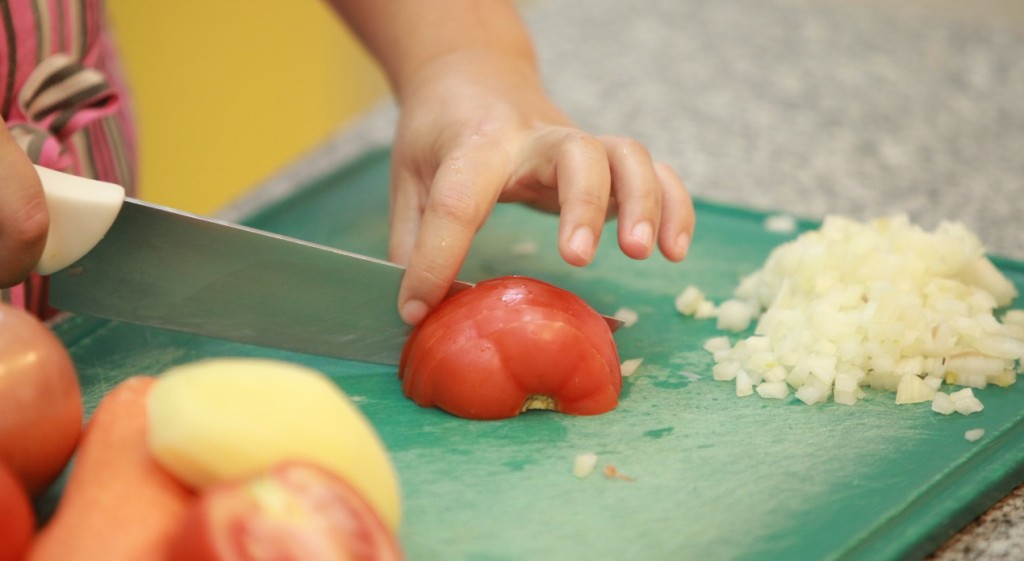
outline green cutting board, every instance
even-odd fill
[[[1024,384],[978,391],[986,410],[970,417],[937,415],[925,404],[895,406],[892,394],[872,394],[854,407],[832,404],[807,406],[791,397],[783,401],[735,397],[732,384],[711,380],[712,359],[700,345],[716,333],[712,322],[683,317],[674,310],[674,297],[689,284],[699,285],[715,300],[727,298],[741,276],[758,268],[773,247],[795,236],[765,232],[762,214],[698,201],[698,228],[690,256],[681,266],[657,257],[638,263],[620,255],[612,235],[606,235],[593,266],[578,270],[561,262],[554,245],[557,219],[513,205],[500,206],[477,238],[461,277],[471,281],[512,273],[537,277],[574,291],[606,315],[626,306],[639,312],[639,323],[616,334],[621,359],[644,358],[644,364],[625,383],[619,408],[598,417],[570,417],[548,412],[531,412],[514,419],[491,422],[468,421],[417,406],[403,397],[395,368],[316,357],[79,317],[60,322],[53,328],[70,349],[80,373],[88,412],[112,385],[132,374],[158,373],[174,365],[206,357],[230,355],[274,357],[303,363],[327,373],[354,399],[378,429],[397,466],[405,500],[400,539],[410,560],[743,560],[901,559],[922,557],[1024,480]],[[247,219],[247,225],[383,258],[386,246],[388,152],[373,152]],[[575,456],[586,451],[599,454],[598,472],[582,480],[570,475]],[[1003,260],[997,262],[1019,287],[1024,286],[1024,265]],[[599,471],[608,463],[635,480],[607,479]],[[536,255],[520,255],[512,247],[524,242],[537,244]],[[985,428],[984,438],[972,443],[964,438],[965,430]]]

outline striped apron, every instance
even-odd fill
[[[112,40],[107,29],[102,0],[0,0],[0,114],[14,139],[36,164],[56,170],[117,183],[133,193],[136,174],[135,135]],[[24,283],[0,294],[4,301],[28,309],[44,319],[56,312],[47,305],[46,279],[34,274]]]

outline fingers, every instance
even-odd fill
[[[432,308],[444,298],[461,267],[476,232],[482,225],[496,201],[504,179],[506,167],[494,161],[495,150],[480,150],[462,157],[451,158],[442,163],[432,180],[418,225],[418,230],[413,233],[414,225],[395,223],[391,230],[406,238],[404,242],[397,242],[393,248],[395,255],[401,257],[410,235],[414,238],[408,256],[407,269],[403,277],[398,298],[399,313],[404,321],[412,325],[418,324]],[[412,216],[419,209],[405,197],[415,197],[412,185],[395,187],[402,191],[395,193],[396,210],[393,219],[416,221]]]
[[[10,136],[6,128],[0,125],[0,257],[0,287],[5,288],[15,285],[26,278],[41,256],[46,239],[49,221],[46,203],[38,176],[27,157]]]
[[[400,286],[398,306],[403,321],[415,325],[446,295],[468,252],[474,236],[498,200],[524,202],[560,213],[558,247],[563,260],[580,267],[593,260],[606,219],[618,214],[618,242],[623,252],[633,259],[649,258],[656,244],[668,260],[680,261],[686,257],[695,223],[693,203],[682,181],[669,166],[653,161],[647,149],[635,140],[617,137],[594,137],[571,128],[550,128],[526,141],[517,153],[503,149],[504,144],[485,142],[460,150],[458,157],[446,156],[430,180],[397,166],[393,171],[389,258],[408,267]]]
[[[588,264],[593,258],[605,220],[618,215],[618,241],[622,252],[634,259],[649,258],[656,244],[668,260],[680,261],[685,258],[693,235],[695,220],[692,200],[679,176],[666,164],[653,161],[647,148],[634,139],[610,136],[594,138],[575,130],[560,129],[557,134],[550,132],[536,141],[529,153],[530,162],[522,166],[533,176],[533,181],[548,187],[551,192],[557,192],[557,202],[542,197],[531,202],[535,207],[560,212],[559,250],[565,262],[579,266]],[[503,195],[502,200],[516,200],[515,196]],[[517,183],[530,184],[520,178]]]
[[[420,226],[424,196],[426,190],[415,176],[402,170],[393,165],[392,172],[390,213],[389,220],[390,228],[388,252],[389,260],[396,263],[404,265],[408,264]]]
[[[616,137],[602,137],[602,142],[606,149],[613,187],[618,203],[618,214],[619,218],[618,237],[621,250],[627,255],[635,259],[645,259],[651,254],[655,241],[655,236],[660,230],[662,202],[662,184],[654,168],[654,164],[647,149],[636,140]]]
[[[691,196],[676,172],[670,166],[656,161],[654,168],[661,186],[662,197],[661,216],[661,225],[658,241],[661,252],[671,261],[682,261],[686,257],[694,233],[696,217]]]
[[[581,266],[588,264],[593,259],[606,217],[610,193],[610,173],[603,145],[595,138],[581,134],[569,134],[555,150],[557,161],[555,171],[560,211],[559,250],[563,259],[572,265]]]

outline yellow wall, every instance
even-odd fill
[[[108,0],[109,16],[122,52],[123,67],[132,92],[139,133],[140,157],[140,196],[153,202],[198,213],[212,213],[321,142],[348,119],[372,105],[386,93],[385,81],[373,62],[322,0],[265,0],[257,3],[243,0],[186,0],[170,1]]]

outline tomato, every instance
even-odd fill
[[[405,345],[399,367],[404,394],[422,407],[436,406],[454,415],[474,419],[508,418],[530,409],[548,409],[574,415],[588,415],[604,413],[616,407],[621,389],[620,365],[610,327],[602,317],[575,294],[535,279],[510,276],[488,280],[450,296],[418,325]]]
[[[190,510],[172,547],[170,558],[194,561],[383,561],[401,560],[402,556],[396,540],[370,505],[351,485],[330,471],[306,462],[289,462],[279,465],[270,471],[244,480],[220,484],[206,490]]]
[[[32,496],[40,494],[57,478],[67,463],[80,436],[83,418],[83,408],[80,387],[72,360],[60,341],[44,324],[25,311],[0,303],[0,457],[23,482]]]
[[[34,513],[27,492],[22,483],[6,465],[3,461],[0,461],[0,561],[19,561],[27,550],[32,538],[34,529]]]

